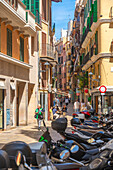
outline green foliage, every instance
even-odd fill
[[[85,86],[88,86],[88,79],[87,74],[83,75],[78,75],[77,77],[79,80],[79,87],[82,91]]]

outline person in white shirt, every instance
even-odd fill
[[[68,106],[69,100],[67,96],[65,99],[65,103],[67,107]]]
[[[74,104],[74,110],[75,112],[79,112],[80,108],[80,104],[78,100],[76,100]]]

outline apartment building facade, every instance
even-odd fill
[[[35,17],[30,11],[26,10],[26,6],[22,2],[18,0],[10,1],[6,1],[2,0],[0,3],[0,129],[6,129],[17,126],[22,125],[26,125],[34,120],[34,110],[36,106],[37,101],[37,97],[36,95],[37,91],[37,87],[38,77],[36,79],[37,71],[36,65],[37,59],[37,49],[36,44],[32,47],[31,43],[32,39],[37,42],[35,38],[36,36],[36,30],[38,29],[35,23]]]
[[[92,104],[98,113],[105,113],[107,114],[113,106],[113,83],[112,78],[113,74],[112,70],[113,66],[112,53],[113,28],[112,19],[113,14],[112,13],[112,4],[113,6],[112,0],[105,1],[103,0],[93,0],[95,1],[90,0],[84,1],[84,0],[79,3],[81,3],[80,16],[81,16],[80,21],[80,33],[82,37],[81,38],[81,48],[82,66],[83,64],[82,70],[88,71],[89,77],[88,75],[89,85],[89,93],[91,96],[92,100]],[[99,92],[99,88],[101,85],[105,85],[107,89],[106,93],[103,95]]]

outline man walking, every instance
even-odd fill
[[[74,104],[74,110],[75,112],[79,112],[80,108],[80,104],[77,99]]]
[[[41,121],[43,118],[43,109],[42,109],[40,104],[38,104],[37,109],[35,111],[35,118],[37,119],[38,129],[39,130],[40,130],[41,122]]]

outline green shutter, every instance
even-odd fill
[[[98,53],[98,31],[96,31],[95,38],[96,47],[95,51],[95,55],[99,54]]]
[[[12,56],[12,31],[11,30],[7,28],[7,55]]]
[[[24,61],[24,40],[21,36],[20,38],[20,60],[23,61]]]
[[[94,3],[94,10],[93,21],[96,22],[97,22],[97,0],[95,0]]]

